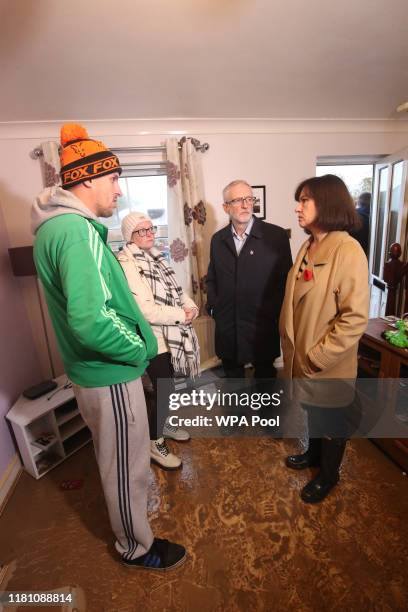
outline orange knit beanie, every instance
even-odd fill
[[[111,151],[100,141],[90,139],[86,129],[78,124],[64,124],[61,129],[61,133],[60,137],[62,149],[60,154],[61,168],[60,172],[63,188],[69,188],[84,181],[115,172],[121,174],[122,170],[117,156]]]

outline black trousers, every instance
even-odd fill
[[[311,460],[316,461],[320,467],[319,478],[328,484],[337,484],[339,477],[339,470],[341,465],[348,440],[345,438],[310,438],[309,441],[307,453]]]
[[[175,391],[174,380],[174,370],[171,361],[171,357],[169,352],[158,354],[151,362],[147,369],[148,374],[153,386],[154,392],[153,396],[149,402],[148,410],[149,432],[151,441],[162,437],[164,424],[168,415],[169,405],[168,396]],[[158,379],[163,379],[160,384],[160,405],[158,405]]]
[[[358,430],[362,416],[362,408],[359,396],[355,394],[354,400],[346,406],[333,408],[306,404],[302,404],[303,409],[307,412],[307,416],[309,433],[309,437],[314,438],[328,438],[349,439]]]
[[[274,359],[269,361],[259,362],[253,362],[254,370],[254,379],[271,379],[276,377],[276,369],[273,364]],[[226,378],[244,378],[245,374],[245,370],[244,365],[238,364],[232,360],[222,359],[222,363]]]

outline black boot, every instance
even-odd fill
[[[292,455],[287,457],[285,461],[286,466],[292,469],[301,470],[310,467],[319,467],[320,465],[321,446],[322,440],[319,438],[310,438],[309,441],[308,449],[305,453],[297,455]]]
[[[322,440],[321,463],[321,469],[317,477],[308,483],[301,491],[301,497],[304,502],[309,503],[317,503],[323,500],[336,485],[339,480],[339,468],[341,464],[345,449],[347,440],[340,438]]]

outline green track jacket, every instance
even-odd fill
[[[67,375],[74,383],[86,387],[105,386],[133,380],[143,374],[149,362],[157,353],[157,341],[150,327],[135,302],[121,267],[106,242],[108,231],[77,198],[67,191],[55,187],[46,190],[37,199],[32,212],[33,229],[35,233],[34,258],[39,277],[42,281],[49,310]]]

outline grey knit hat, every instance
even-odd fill
[[[142,212],[131,212],[123,218],[121,225],[121,229],[123,237],[126,243],[131,242],[132,235],[138,224],[143,221],[148,221],[152,222],[149,216]]]

